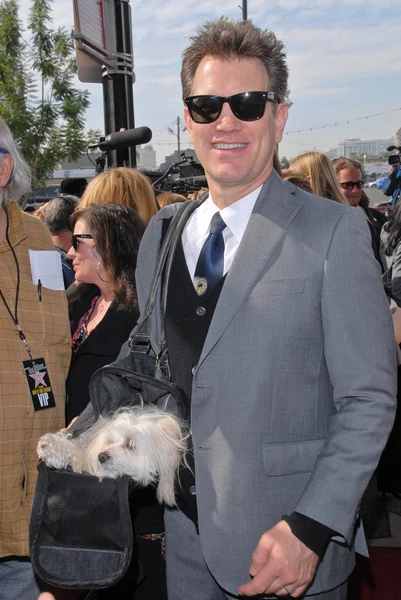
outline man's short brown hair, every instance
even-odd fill
[[[283,42],[277,39],[274,33],[269,30],[263,30],[254,25],[251,20],[239,21],[223,17],[216,21],[208,21],[198,28],[196,33],[191,39],[191,44],[184,50],[181,77],[183,98],[190,96],[193,90],[195,74],[200,63],[205,56],[210,56],[228,61],[237,60],[245,58],[257,58],[261,60],[269,77],[269,90],[278,94],[281,102],[285,99],[287,92],[288,70]]]

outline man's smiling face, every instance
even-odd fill
[[[277,111],[273,116],[272,105],[267,101],[263,117],[255,121],[242,121],[235,117],[228,103],[224,103],[221,113],[217,120],[209,124],[198,124],[192,120],[186,107],[184,115],[191,139],[198,157],[204,168],[213,197],[229,187],[231,203],[246,195],[261,185],[270,175],[276,142],[280,141],[289,110],[285,104],[276,105]],[[226,61],[207,55],[200,63],[195,74],[194,85],[191,95],[206,95],[231,96],[242,92],[259,91],[270,91],[268,76],[262,62],[256,58],[248,58]]]

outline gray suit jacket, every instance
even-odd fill
[[[262,188],[219,299],[193,381],[192,396],[192,426],[200,537],[206,563],[220,585],[233,594],[248,579],[251,555],[262,533],[279,521],[282,515],[297,511],[326,525],[341,534],[331,541],[309,593],[327,590],[343,582],[353,567],[353,551],[359,501],[377,463],[393,423],[396,392],[396,353],[390,313],[380,278],[379,267],[372,254],[369,231],[362,212],[307,193],[283,181],[274,171]],[[145,233],[138,258],[137,282],[141,310],[144,306],[160,245],[162,222],[176,211],[174,204],[157,213]],[[154,348],[157,353],[160,323],[155,318],[152,333]]]

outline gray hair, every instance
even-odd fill
[[[10,130],[6,123],[0,117],[0,146],[8,151],[12,157],[14,164],[12,176],[4,188],[0,192],[3,201],[8,202],[14,201],[18,202],[23,196],[31,191],[31,172],[29,166],[23,158],[14,140]],[[5,156],[0,153],[0,160]]]
[[[46,204],[44,221],[52,236],[64,232],[71,231],[70,222],[70,218],[79,202],[79,198],[72,195],[65,195],[63,196],[58,196],[52,199]]]
[[[224,61],[231,61],[246,58],[257,58],[261,60],[269,77],[269,90],[277,93],[280,98],[280,102],[284,101],[287,95],[288,70],[283,42],[277,39],[273,31],[260,29],[249,20],[245,21],[239,21],[225,17],[215,21],[208,21],[198,28],[195,36],[191,37],[191,44],[184,50],[181,77],[183,98],[191,95],[196,71],[202,59],[209,55]]]

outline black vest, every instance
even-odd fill
[[[188,409],[190,415],[190,406],[193,376],[192,372],[199,359],[220,294],[225,278],[224,276],[218,284],[203,296],[198,295],[189,274],[180,238],[176,248],[169,279],[165,320],[165,332],[169,355],[173,381],[184,391],[189,403]],[[196,490],[195,485],[193,451],[186,455],[190,469],[182,466],[180,472],[180,484],[177,488],[178,506],[192,521],[197,522]]]

